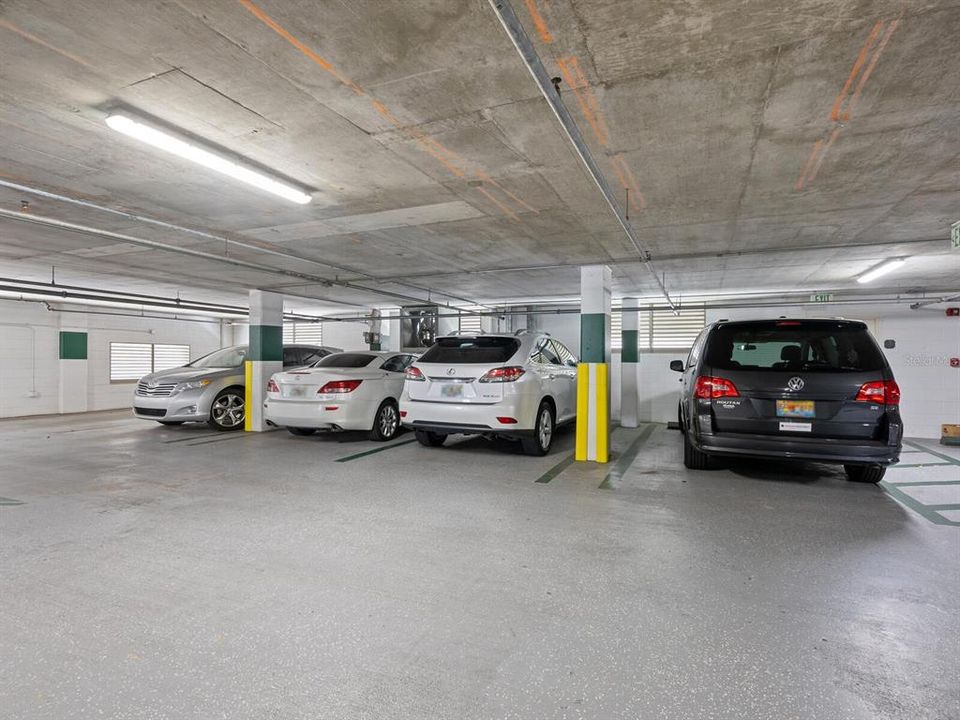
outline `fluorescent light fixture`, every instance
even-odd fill
[[[110,128],[140,141],[228,176],[298,204],[306,204],[311,202],[311,196],[297,188],[253,170],[196,145],[122,113],[116,113],[108,116],[105,121]]]
[[[906,263],[906,258],[894,258],[887,260],[871,269],[857,278],[857,282],[861,284],[868,283],[899,268]]]

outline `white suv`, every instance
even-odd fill
[[[441,338],[408,368],[400,403],[401,423],[414,430],[419,443],[428,446],[441,446],[449,434],[478,434],[488,437],[498,436],[520,440],[527,454],[544,455],[549,451],[556,425],[576,420],[577,359],[565,346],[544,334],[529,333],[514,335],[460,335]]]

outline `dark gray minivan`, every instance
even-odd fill
[[[686,361],[671,361],[670,368],[683,374],[678,420],[684,436],[684,463],[690,469],[707,469],[713,456],[749,456],[843,464],[849,480],[876,483],[882,479],[886,466],[899,462],[903,430],[899,410],[900,392],[887,361],[863,322],[838,319],[780,319],[772,320],[720,321],[705,328],[696,340]]]

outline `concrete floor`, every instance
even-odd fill
[[[609,467],[560,466],[573,445],[568,431],[548,458],[525,458],[471,439],[437,451],[409,443],[364,456],[379,446],[357,437],[295,438],[284,433],[218,436],[201,427],[165,429],[116,412],[81,416],[0,422],[0,713],[3,718],[434,718],[880,719],[960,718],[960,527],[935,522],[950,517],[905,506],[890,496],[917,486],[883,488],[850,484],[834,469],[741,463],[709,473],[682,470],[679,434],[659,426],[633,446],[638,455],[621,477]],[[957,454],[931,444],[941,458],[913,449],[897,472],[935,480],[948,493],[960,477]],[[617,430],[614,449],[626,451],[639,432]]]

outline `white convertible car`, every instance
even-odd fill
[[[415,355],[393,352],[356,351],[335,353],[325,357],[311,367],[274,374],[268,384],[264,415],[268,423],[285,427],[294,435],[310,435],[319,430],[365,430],[370,432],[371,439],[381,441],[393,439],[400,430],[398,402],[404,383],[404,371],[416,359]]]

